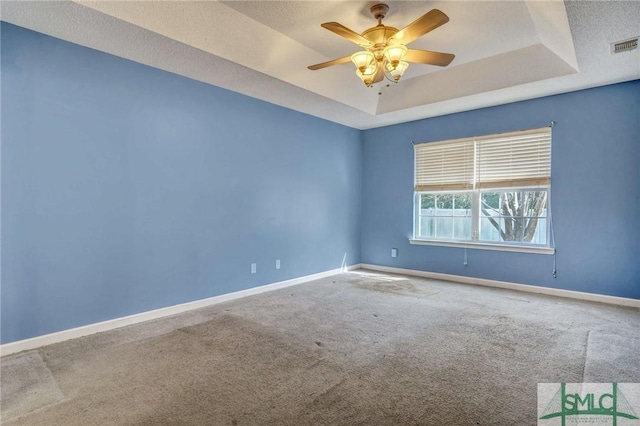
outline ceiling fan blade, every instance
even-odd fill
[[[373,79],[371,84],[374,84],[379,82],[383,80],[384,78],[384,68],[382,64],[380,63],[379,63],[376,70],[376,73]]]
[[[453,54],[412,49],[408,49],[407,53],[402,59],[409,62],[433,65],[440,66],[446,66],[450,64],[456,56]]]
[[[339,64],[350,62],[351,60],[350,56],[345,56],[347,57],[344,57],[325,62],[309,66],[308,67],[309,70],[317,70]]]
[[[350,41],[363,47],[371,46],[371,42],[359,34],[348,28],[336,22],[329,22],[321,24],[322,27]]]
[[[448,16],[439,10],[438,9],[434,9],[417,19],[394,35],[391,39],[406,45],[425,34],[448,22],[449,20]]]

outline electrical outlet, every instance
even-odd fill
[[[257,271],[257,265],[256,263],[252,263],[251,266],[251,274],[255,274]]]
[[[397,250],[396,248],[392,248],[391,251],[391,256],[392,258],[396,258],[397,256]]]
[[[278,258],[275,262],[275,269],[278,270],[280,269],[281,265],[280,261]]]

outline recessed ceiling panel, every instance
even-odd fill
[[[355,74],[355,67],[349,62],[313,72],[307,69],[309,65],[348,55],[358,50],[358,46],[321,27],[320,23],[336,21],[359,33],[377,24],[368,10],[374,2],[334,1],[116,1],[2,1],[2,19],[8,22],[148,65],[192,78],[356,128],[369,128],[640,78],[640,49],[611,56],[610,43],[640,35],[640,2],[634,1],[542,1],[391,1],[384,24],[401,28],[436,7],[449,17],[449,22],[410,43],[410,48],[454,53],[456,57],[447,68],[412,63],[398,84],[385,82],[371,89],[366,88]]]

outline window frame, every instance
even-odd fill
[[[551,186],[550,177],[545,184],[528,184],[521,186],[495,187],[484,187],[475,184],[475,177],[473,186],[465,189],[447,190],[415,190],[419,187],[414,188],[413,234],[409,240],[410,244],[468,248],[477,249],[520,252],[543,254],[554,254],[555,250],[552,245],[551,199]],[[546,209],[545,220],[545,230],[546,244],[540,244],[512,241],[491,241],[479,240],[480,228],[482,218],[481,197],[483,193],[518,192],[524,191],[546,191]],[[441,238],[432,238],[419,236],[421,221],[425,217],[421,215],[421,199],[424,194],[432,195],[443,194],[471,194],[472,199],[471,220],[471,234],[469,239]],[[500,138],[505,134],[486,135],[479,138],[465,138],[447,141],[430,142],[435,144],[458,143],[470,140],[485,140],[493,138]],[[474,176],[478,171],[477,166],[478,157],[474,152]],[[551,155],[550,149],[552,135],[549,128],[549,162]],[[417,176],[417,162],[414,162],[414,176]],[[521,133],[534,132],[541,129],[533,129]]]

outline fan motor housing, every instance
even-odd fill
[[[399,31],[398,29],[390,26],[380,25],[368,29],[364,31],[361,35],[375,45],[382,44],[386,44],[389,39]]]

